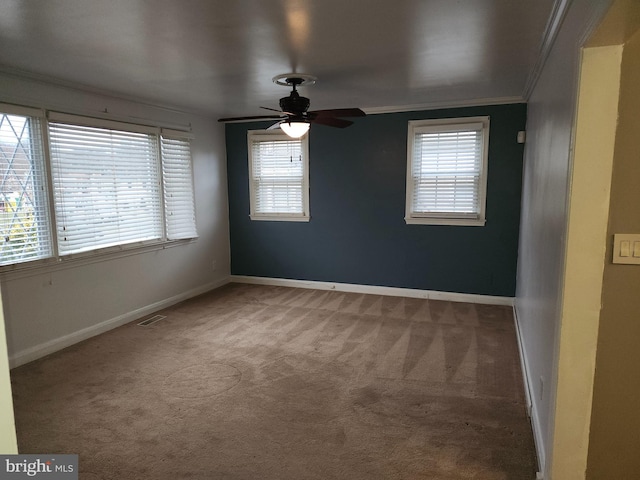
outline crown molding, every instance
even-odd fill
[[[405,105],[361,108],[367,115],[371,115],[395,113],[402,113],[423,111],[438,110],[453,108],[460,108],[499,105],[526,103],[525,99],[520,96],[510,96],[508,97],[496,97],[457,101],[431,102],[430,103]],[[224,123],[238,123],[269,122],[273,121],[268,119],[262,120],[251,119],[249,120],[231,120]]]
[[[522,96],[524,99],[528,100],[533,91],[545,65],[561,26],[567,13],[572,0],[555,0],[548,20],[545,29],[540,46],[537,59],[527,79]]]
[[[555,0],[542,40],[536,63],[530,73],[525,86],[522,97],[528,101],[543,70],[550,53],[573,0]],[[604,17],[613,0],[602,0],[593,4],[591,14],[587,20],[582,33],[577,42],[576,48],[580,48],[584,46]]]
[[[431,102],[419,104],[396,106],[373,107],[367,108],[362,108],[368,115],[373,114],[398,113],[417,111],[437,110],[451,108],[458,108],[482,106],[511,104],[524,103],[525,99],[520,96],[510,96],[506,97],[495,97],[470,100]]]

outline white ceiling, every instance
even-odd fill
[[[17,71],[154,102],[221,116],[263,114],[258,106],[278,107],[278,98],[288,94],[289,89],[272,83],[273,76],[293,71],[318,76],[317,84],[300,90],[312,99],[312,109],[350,107],[377,109],[474,103],[490,99],[521,99],[541,52],[546,26],[554,6],[553,0],[0,0],[0,71]]]

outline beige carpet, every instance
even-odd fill
[[[355,480],[392,479],[502,479],[527,480],[535,478],[534,446],[526,412],[511,308],[278,287],[232,284],[160,312],[168,317],[147,327],[130,324],[11,371],[20,453],[79,453],[81,479],[265,479],[274,480],[333,479]]]

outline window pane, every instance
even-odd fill
[[[155,135],[50,122],[49,127],[51,150],[53,185],[59,248],[60,254],[69,254],[117,245],[162,238],[162,210],[157,140]]]
[[[305,174],[306,163],[304,157],[302,139],[272,139],[267,136],[253,137],[251,145],[253,208],[255,214],[272,215],[285,214],[305,216],[305,198],[304,191],[306,183]]]
[[[189,140],[162,137],[162,159],[165,206],[165,220],[167,239],[181,239],[197,237],[193,188],[192,163],[191,159],[190,144]]]
[[[414,188],[413,211],[423,213],[453,213],[474,214],[478,212],[478,188],[481,169],[481,131],[426,133],[416,133],[414,151]]]
[[[480,219],[484,204],[483,192],[484,140],[484,129],[482,123],[464,124],[439,124],[427,120],[423,125],[414,127],[413,144],[413,155],[411,159],[410,192],[411,215],[415,217],[467,218]]]
[[[39,119],[30,117],[0,113],[0,264],[5,265],[43,258],[51,255],[51,238],[48,219],[48,208],[40,126]]]

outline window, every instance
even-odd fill
[[[413,121],[409,122],[406,203],[406,224],[485,225],[485,207],[489,125],[489,117],[472,117],[465,118]]]
[[[195,208],[193,192],[193,179],[191,165],[190,140],[183,132],[171,131],[163,129],[161,142],[165,211],[165,226],[167,238],[171,240],[194,238],[197,236],[195,216]]]
[[[0,225],[3,237],[1,265],[9,265],[46,257],[61,257],[116,247],[117,250],[172,240],[196,237],[189,134],[182,132],[49,112],[48,121],[43,116],[2,114],[0,143],[1,201]],[[49,181],[47,175],[43,152],[48,152]],[[45,125],[48,136],[40,135],[40,124]],[[10,111],[10,106],[0,105],[1,111]]]
[[[152,134],[91,127],[80,125],[50,121],[49,129],[53,186],[59,253],[64,255],[113,246],[162,238],[162,215],[157,140]]]
[[[248,137],[250,192],[250,217],[254,220],[309,221],[308,176],[308,135],[300,139],[293,139],[279,132],[261,131],[249,131]]]
[[[0,264],[16,263],[44,258],[51,255],[52,247],[52,239],[49,228],[49,219],[41,128],[42,112],[30,109],[12,107],[3,109],[0,113]]]

